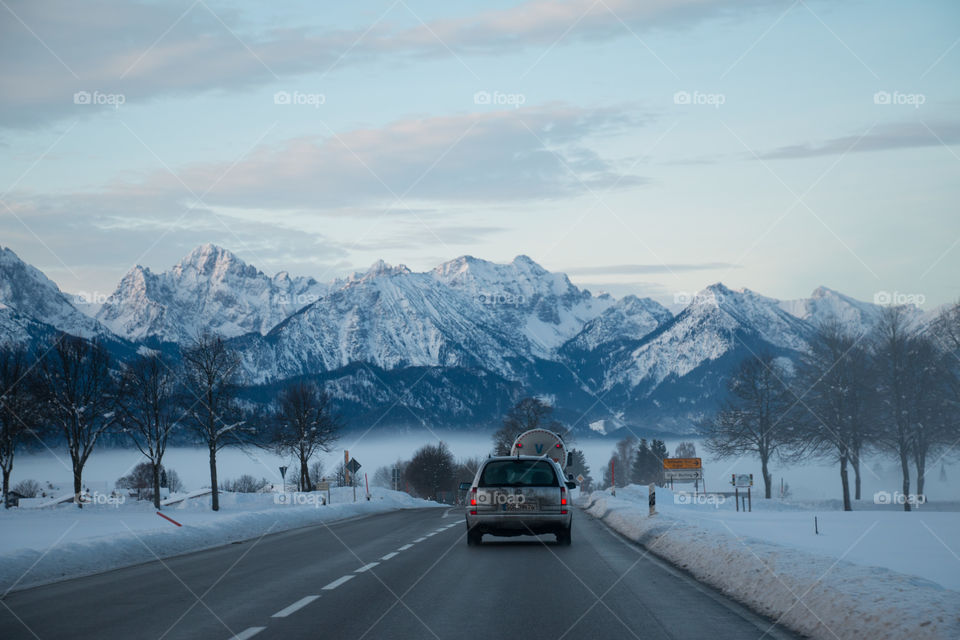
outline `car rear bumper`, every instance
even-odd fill
[[[474,515],[467,513],[466,518],[468,528],[483,533],[511,536],[516,535],[535,535],[545,533],[555,533],[569,528],[572,520],[572,516],[569,510],[567,514],[555,513],[539,513],[533,514],[527,513],[509,514],[500,512],[487,514],[481,513]]]

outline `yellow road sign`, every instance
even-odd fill
[[[702,469],[702,463],[701,458],[667,458],[663,460],[663,465],[664,469]]]

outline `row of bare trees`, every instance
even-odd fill
[[[960,304],[943,311],[934,322],[918,326],[914,313],[906,307],[886,307],[871,333],[855,333],[839,321],[829,321],[819,326],[808,353],[798,364],[767,354],[755,354],[744,361],[729,381],[730,398],[714,418],[702,427],[708,449],[719,457],[756,455],[760,460],[766,498],[771,498],[772,478],[769,467],[772,460],[788,463],[812,457],[830,460],[838,465],[845,511],[851,509],[851,470],[853,477],[853,500],[861,499],[862,459],[867,452],[883,454],[899,461],[904,510],[911,509],[912,496],[923,496],[928,463],[933,457],[950,455],[960,440]],[[911,473],[916,476],[916,494],[911,494]]]
[[[238,393],[243,382],[240,356],[225,340],[216,334],[202,333],[182,347],[177,361],[155,351],[146,351],[128,362],[114,362],[104,344],[64,334],[33,353],[20,346],[0,346],[0,468],[6,497],[16,452],[32,439],[43,442],[54,437],[65,443],[71,461],[75,501],[80,505],[84,467],[95,448],[108,432],[127,435],[151,466],[154,504],[159,508],[162,460],[173,435],[183,430],[208,449],[213,511],[219,509],[219,485],[217,477],[217,453],[227,445],[252,443],[271,448],[284,455],[291,454],[300,462],[300,487],[310,487],[309,466],[316,453],[329,450],[339,428],[328,398],[314,383],[297,381],[280,390],[273,410],[257,410],[241,404]]]

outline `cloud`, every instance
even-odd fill
[[[764,159],[793,159],[858,152],[882,151],[956,144],[960,142],[960,123],[929,123],[925,126],[923,122],[909,123],[904,122],[878,126],[864,135],[850,135],[832,138],[820,143],[808,143],[783,146],[764,153],[759,156]]]
[[[581,109],[556,106],[545,108],[395,121],[381,128],[351,130],[323,138],[297,137],[276,145],[260,145],[239,161],[188,165],[172,173],[158,170],[137,180],[114,180],[98,191],[31,199],[36,206],[116,217],[125,224],[137,224],[140,217],[158,225],[155,215],[183,211],[185,206],[321,213],[335,216],[362,208],[381,212],[391,208],[403,213],[405,202],[416,208],[424,203],[489,203],[564,199],[592,190],[633,187],[647,183],[645,177],[621,172],[616,161],[599,156],[586,147],[592,139],[641,125],[642,120],[620,109]]]
[[[660,265],[654,264],[634,264],[576,267],[564,270],[567,274],[580,276],[595,275],[622,275],[657,274],[722,269],[730,269],[741,268],[741,265],[723,262],[707,262],[692,264],[664,264]]]
[[[642,119],[618,108],[595,110],[556,107],[396,121],[381,128],[355,129],[324,138],[295,138],[279,144],[259,146],[239,161],[188,165],[170,172],[158,170],[134,179],[115,179],[96,189],[62,193],[34,193],[19,189],[4,199],[17,215],[0,216],[0,236],[19,246],[36,240],[17,220],[42,233],[42,241],[67,264],[105,266],[131,259],[161,240],[156,250],[173,260],[199,243],[214,241],[254,253],[250,262],[264,268],[271,265],[255,255],[301,253],[322,266],[346,258],[354,251],[466,245],[505,230],[498,225],[458,218],[458,212],[472,213],[500,203],[536,203],[572,198],[592,190],[622,189],[645,184],[644,177],[621,172],[619,163],[588,150],[590,140],[644,124]],[[401,195],[410,208],[395,201]]]
[[[74,104],[74,94],[82,91],[123,96],[126,105],[148,102],[161,97],[192,95],[214,90],[242,90],[274,83],[283,76],[322,72],[335,67],[385,59],[390,61],[472,54],[500,55],[532,47],[548,47],[580,39],[599,40],[630,36],[654,27],[684,27],[706,19],[751,10],[755,5],[772,4],[774,0],[653,0],[641,3],[629,0],[530,1],[508,9],[487,11],[460,19],[425,20],[408,29],[390,25],[393,11],[376,24],[344,29],[310,26],[324,18],[320,13],[302,16],[297,28],[251,28],[240,11],[223,9],[212,2],[132,2],[128,0],[51,0],[41,3],[30,0],[10,0],[0,11],[0,100],[0,127],[19,128],[38,126],[63,117],[83,117],[96,112],[95,104]],[[411,8],[401,4],[393,9],[409,22]]]

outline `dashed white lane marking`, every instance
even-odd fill
[[[354,574],[348,574],[330,583],[322,588],[324,590],[331,590],[335,589],[350,580],[357,576]]]
[[[413,544],[406,544],[398,548],[398,551],[404,551],[409,549],[412,548]]]
[[[426,540],[426,537],[422,537],[413,541],[413,543],[418,543],[423,541]]]
[[[234,636],[231,640],[246,640],[256,635],[262,631],[267,627],[251,627]]]
[[[431,537],[437,534],[439,532],[434,531],[434,532],[429,533],[424,537]]]
[[[281,618],[289,616],[312,602],[320,597],[319,595],[310,595],[312,596],[307,596],[272,615],[273,618]]]
[[[377,562],[372,562],[368,564],[367,564],[360,568],[355,571],[356,573],[360,573],[365,572],[379,565],[381,563]]]
[[[400,553],[398,552],[391,552],[380,558],[382,559],[379,560],[385,561],[390,559],[398,555]]]

